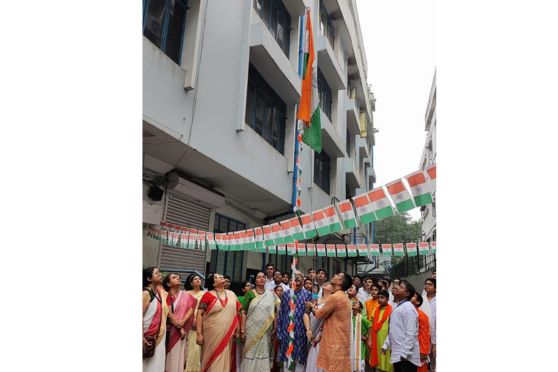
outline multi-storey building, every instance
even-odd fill
[[[425,170],[432,165],[436,163],[436,74],[434,76],[425,116],[425,131],[427,131],[425,146],[421,159],[420,169]],[[436,190],[434,189],[432,193],[433,199],[433,203],[429,205],[421,207],[422,233],[424,241],[436,241]],[[427,255],[424,259],[423,267],[427,270],[435,268],[435,255]]]
[[[320,95],[323,152],[318,155],[304,144],[301,151],[302,175],[301,211],[309,212],[368,190],[375,179],[371,155],[374,143],[372,94],[367,84],[367,64],[355,1],[323,0],[157,0],[145,0],[143,26],[143,224],[159,224],[162,220],[207,231],[225,232],[260,226],[292,216],[293,166],[297,104],[301,93],[301,80],[299,72],[300,19],[308,6],[311,10],[318,67],[318,86]],[[282,270],[289,270],[290,257],[248,252],[197,251],[167,246],[147,237],[147,230],[144,225],[143,265],[157,265],[163,270],[179,269],[227,273],[237,282],[261,269],[267,260]],[[355,260],[309,257],[300,259],[302,269],[325,266],[329,272],[341,269],[355,270]],[[369,227],[362,227],[357,231],[346,231],[328,240],[365,241],[370,233]]]

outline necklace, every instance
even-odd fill
[[[215,288],[214,290],[219,300],[222,302],[222,300],[220,296],[218,291]],[[225,299],[227,299],[227,295],[226,290],[224,290],[220,293],[223,293],[224,291],[225,295]]]
[[[265,293],[265,289],[264,287],[264,291],[260,293],[257,287],[256,286],[255,290],[257,294],[262,295]]]

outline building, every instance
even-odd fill
[[[301,152],[302,170],[302,211],[309,212],[368,190],[375,179],[371,154],[374,143],[373,120],[373,97],[367,83],[367,65],[355,1],[321,0],[257,0],[251,1],[209,0],[145,0],[144,4],[143,35],[143,218],[144,226],[143,265],[157,265],[163,270],[190,270],[226,273],[237,283],[261,269],[267,260],[274,263],[281,270],[290,270],[290,257],[282,255],[263,257],[260,253],[187,250],[163,245],[147,236],[147,224],[159,224],[162,220],[207,231],[225,232],[260,226],[292,216],[293,162],[296,105],[301,95],[301,79],[298,74],[299,56],[299,18],[305,14],[306,6],[311,8],[318,67],[318,84],[320,93],[323,152],[318,155],[304,144]],[[301,268],[326,267],[329,272],[341,269],[355,270],[355,260],[312,258],[300,259]],[[339,241],[366,241],[370,233],[369,226],[334,237]]]
[[[425,131],[427,131],[425,146],[422,155],[420,165],[420,169],[425,170],[432,165],[436,163],[436,74],[434,74],[432,85],[425,116]],[[433,203],[429,205],[421,207],[421,213],[423,241],[436,241],[436,190],[434,189],[432,193],[433,199]],[[428,255],[423,258],[424,262],[421,266],[423,271],[435,269],[435,255]]]

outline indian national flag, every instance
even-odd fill
[[[326,248],[325,244],[316,244],[315,246],[316,248],[317,256],[321,256],[320,257],[326,256]]]
[[[371,191],[367,194],[368,198],[372,204],[372,210],[374,211],[377,221],[394,215],[394,212],[390,202],[385,193],[382,186]]]
[[[317,71],[317,61],[315,57],[315,53],[312,26],[310,12],[307,12],[304,30],[303,47],[304,59],[302,77],[302,89],[300,101],[298,106],[297,119],[304,123],[304,131],[302,135],[302,140],[318,153],[322,151],[321,130],[320,113]]]
[[[300,256],[306,256],[306,250],[305,243],[298,243],[297,241],[296,246],[297,254]]]
[[[401,179],[388,183],[386,186],[393,200],[396,205],[397,210],[401,213],[405,212],[416,207],[413,203],[411,195],[406,189]]]
[[[297,252],[297,248],[295,243],[288,243],[287,246],[287,251],[289,256],[294,256]]]
[[[188,235],[190,235],[186,232],[182,232],[180,235],[180,247],[183,248],[187,248],[188,244]]]
[[[274,235],[272,232],[271,226],[267,225],[262,226],[262,228],[264,236],[264,245],[268,247],[274,245]]]
[[[247,241],[247,250],[250,251],[256,251],[256,243],[254,231],[253,229],[248,229],[247,231],[246,229]]]
[[[430,241],[431,254],[435,254],[436,252],[436,241],[432,241],[431,243]]]
[[[428,255],[430,250],[429,247],[429,243],[427,242],[419,242],[418,244],[419,250],[419,254],[422,255]]]
[[[161,230],[161,235],[160,233],[161,239],[162,244],[168,244],[168,231],[166,230]]]
[[[267,250],[269,254],[277,254],[277,246],[273,245],[265,248],[267,249]]]
[[[361,225],[364,225],[374,221],[377,219],[372,208],[372,204],[368,198],[367,194],[362,194],[352,198],[355,206],[357,216]]]
[[[324,212],[326,218],[326,222],[329,226],[330,230],[330,233],[334,233],[343,230],[343,227],[335,209],[333,205],[323,208],[323,212]]]
[[[217,249],[222,250],[223,248],[224,243],[223,240],[223,234],[221,233],[216,233],[215,236],[215,240],[217,247]]]
[[[231,250],[232,245],[233,235],[232,233],[225,233],[222,235],[223,247],[223,251],[227,251]]]
[[[402,243],[395,243],[394,245],[393,243],[393,247],[394,255],[397,256],[405,256],[404,247]]]
[[[316,254],[316,249],[315,244],[311,243],[307,243],[306,246],[307,252],[307,256],[315,256]]]
[[[242,250],[242,246],[244,242],[244,238],[245,238],[240,231],[238,231],[233,233],[234,240],[233,243],[233,249],[234,251],[238,251]]]
[[[208,243],[209,247],[211,250],[215,250],[216,248],[216,243],[214,239],[214,234],[209,232],[207,232],[206,235],[206,239]]]
[[[196,245],[196,240],[198,231],[195,229],[190,228],[189,231],[188,249],[195,249]]]
[[[392,255],[392,245],[390,244],[381,244],[382,251],[383,255]]]
[[[277,245],[277,254],[280,255],[285,255],[286,253],[286,245],[284,244],[281,244]]]
[[[412,256],[417,256],[417,244],[415,243],[406,243],[407,256],[414,257]]]
[[[334,244],[326,244],[326,252],[328,257],[336,257],[336,245]]]
[[[248,245],[247,232],[246,230],[241,230],[243,231],[239,231],[240,243],[240,249],[242,250],[246,250],[248,249]]]
[[[266,252],[265,248],[263,235],[263,231],[261,227],[257,227],[255,228],[254,229],[255,238],[256,250],[258,252],[264,253]]]
[[[206,232],[202,231],[203,230],[198,230],[197,243],[198,241],[198,249],[203,250],[207,249],[206,248]]]
[[[359,244],[357,247],[358,251],[358,255],[363,257],[367,257],[369,253],[369,252],[368,248],[366,244]]]
[[[435,189],[436,183],[436,164],[434,164],[426,169],[426,172],[428,175],[432,189]]]
[[[271,225],[272,233],[273,235],[274,233],[274,242],[276,245],[283,244],[284,244],[284,240],[283,233],[281,227],[279,223],[275,223]]]
[[[314,238],[317,234],[315,225],[311,214],[305,214],[301,216],[302,227],[304,234],[304,239],[310,239]]]
[[[379,256],[380,254],[380,249],[379,244],[370,244],[369,247],[369,251],[372,257],[373,256]]]
[[[283,240],[284,243],[293,243],[294,241],[293,234],[290,225],[289,220],[285,220],[287,221],[280,221],[280,225],[282,230]]]
[[[359,254],[357,254],[357,249],[356,245],[352,244],[348,244],[346,247],[347,251],[347,256],[350,257],[355,257]]]
[[[346,245],[344,244],[336,244],[337,257],[346,257],[347,255],[346,249]]]
[[[427,182],[426,178],[423,171],[418,171],[406,177],[407,180],[411,188],[411,192],[415,202],[416,206],[422,206],[427,205],[432,203],[432,197],[430,193],[430,186]]]
[[[300,224],[298,217],[294,217],[289,220],[290,229],[294,240],[304,240],[305,238],[304,232],[302,227]]]
[[[315,224],[316,229],[318,236],[323,237],[321,236],[329,235],[330,233],[330,227],[328,223],[327,222],[325,214],[323,210],[319,210],[312,213],[312,217]]]
[[[172,231],[171,233],[170,231],[170,241],[173,246],[177,246],[178,244],[179,234],[176,232]]]
[[[337,204],[337,208],[338,208],[343,221],[344,230],[345,229],[351,229],[355,227],[356,227],[356,219],[352,204],[351,204],[350,200],[346,200]]]

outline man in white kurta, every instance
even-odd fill
[[[383,352],[388,349],[392,350],[390,360],[394,367],[394,372],[415,372],[420,365],[420,349],[418,341],[418,314],[409,299],[414,295],[415,291],[414,287],[403,279],[394,293],[395,301],[398,303],[391,312],[389,323],[389,332],[382,348]]]

